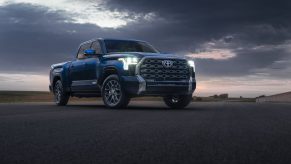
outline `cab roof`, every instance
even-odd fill
[[[132,41],[143,42],[147,42],[145,41],[133,39],[126,39],[112,38],[94,38],[92,39],[91,39],[87,41],[81,43],[80,46],[85,45],[83,44],[91,43],[98,40],[102,41],[107,40],[113,40],[128,41]]]

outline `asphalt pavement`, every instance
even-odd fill
[[[128,109],[116,110],[106,109],[101,102],[93,103],[71,104],[65,107],[58,107],[48,103],[0,104],[0,164],[13,163],[38,163],[42,164],[49,163],[83,163],[94,163],[98,164],[119,163],[132,164],[137,163],[154,164],[163,163],[167,164],[176,163],[206,164],[211,163],[218,164],[222,163],[229,164],[267,164],[271,163],[278,164],[287,164],[291,162],[291,104],[273,104],[265,103],[261,104],[251,103],[220,102],[214,103],[192,103],[188,108],[174,110],[166,108],[163,103],[151,101],[137,101],[130,104]]]

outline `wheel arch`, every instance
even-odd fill
[[[106,67],[103,69],[101,78],[98,79],[98,84],[101,85],[102,85],[105,79],[109,76],[113,74],[116,74],[118,77],[120,73],[119,72],[117,68],[113,66],[108,66],[110,67]]]

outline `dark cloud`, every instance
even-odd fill
[[[160,0],[152,2],[145,0],[136,0],[138,1],[125,0],[121,1],[117,0],[107,0],[107,6],[111,7],[111,9],[115,9],[132,12],[141,12],[146,13],[153,12],[158,14],[165,18],[170,19],[177,20],[188,24],[203,23],[203,27],[207,28],[206,24],[214,24],[227,27],[229,24],[238,25],[248,23],[264,23],[268,22],[273,23],[288,23],[285,17],[290,17],[290,2],[286,0],[279,0],[275,2],[272,0],[239,0],[241,1],[223,0],[219,1],[213,0],[190,0],[176,1]],[[229,22],[226,24],[224,23]]]
[[[236,54],[236,57],[226,60],[196,59],[197,69],[201,75],[216,76],[240,76],[254,74],[255,70],[261,70],[261,73],[270,73],[270,76],[279,76],[282,78],[291,78],[280,72],[290,68],[287,64],[283,67],[276,69],[272,68],[275,62],[280,60],[291,61],[290,51],[290,47],[280,45],[290,44],[288,42],[291,38],[291,29],[290,25],[291,13],[290,9],[291,3],[286,0],[281,1],[261,0],[246,0],[242,1],[223,0],[219,1],[211,0],[196,0],[172,1],[162,0],[151,2],[144,0],[133,1],[127,0],[122,1],[114,0],[110,0],[106,3],[111,9],[123,11],[147,13],[152,12],[156,14],[159,19],[150,25],[153,27],[146,28],[145,37],[149,40],[157,41],[156,45],[168,51],[181,52],[187,53],[187,51],[194,52],[200,49],[205,43],[212,42],[217,43],[210,48],[219,49],[229,49]],[[217,40],[223,40],[223,44],[217,42]],[[255,48],[261,46],[263,48]]]
[[[254,50],[250,49],[246,50],[239,50],[236,52],[237,56],[231,59],[219,61],[211,60],[204,60],[198,59],[197,64],[198,70],[203,71],[199,74],[203,74],[215,76],[219,75],[228,76],[240,76],[252,74],[257,69],[268,68],[272,69],[272,65],[276,62],[290,57],[290,54],[280,49],[275,48],[267,51],[263,50]],[[286,69],[290,65],[286,65],[283,67],[277,68],[278,70],[271,72],[265,72],[268,70],[262,70],[256,73],[272,73],[273,76],[279,76],[286,78],[291,78],[288,76],[280,74],[276,74],[276,72],[280,72],[282,69]]]
[[[60,62],[65,60],[69,60],[74,57],[78,45],[89,38],[96,37],[102,30],[94,25],[86,24],[80,25],[82,24],[65,23],[70,19],[66,17],[60,12],[53,13],[46,8],[24,4],[19,4],[15,5],[12,5],[1,7],[0,12],[1,19],[0,24],[0,42],[1,42],[0,46],[1,52],[0,69],[2,72],[11,71],[19,71],[17,72],[28,71],[35,72],[46,71],[49,69],[50,65],[56,62]]]
[[[216,43],[210,48],[219,49],[228,49],[235,53],[236,57],[225,60],[201,59],[196,60],[197,66],[200,74],[206,76],[239,76],[253,74],[256,70],[267,71],[273,68],[276,61],[290,61],[290,47],[281,45],[286,45],[291,38],[291,32],[290,21],[291,17],[290,4],[287,0],[283,1],[259,0],[252,1],[248,0],[243,0],[237,1],[227,0],[215,1],[217,0],[174,1],[159,0],[159,1],[138,0],[134,1],[130,0],[108,0],[103,5],[107,8],[116,11],[122,11],[129,12],[130,15],[151,13],[154,15],[152,20],[132,22],[126,26],[115,29],[103,28],[90,24],[85,24],[69,23],[70,18],[60,11],[53,12],[43,7],[24,4],[18,4],[6,6],[0,8],[0,47],[1,51],[0,69],[2,72],[15,71],[32,71],[36,72],[41,71],[45,72],[52,63],[68,60],[74,56],[77,47],[80,42],[96,37],[136,38],[149,41],[162,51],[183,54],[197,51],[206,43],[212,42]],[[289,70],[290,65],[286,64],[284,67],[280,67],[272,71],[272,75],[277,76],[276,70]],[[283,77],[282,73],[279,77]]]

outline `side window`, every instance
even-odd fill
[[[99,41],[94,41],[92,44],[91,48],[96,51],[96,54],[102,54],[102,53],[101,47]]]
[[[80,47],[78,52],[77,59],[85,59],[86,57],[84,54],[84,52],[85,50],[90,48],[91,43],[87,43],[82,45],[80,46],[82,47]]]

